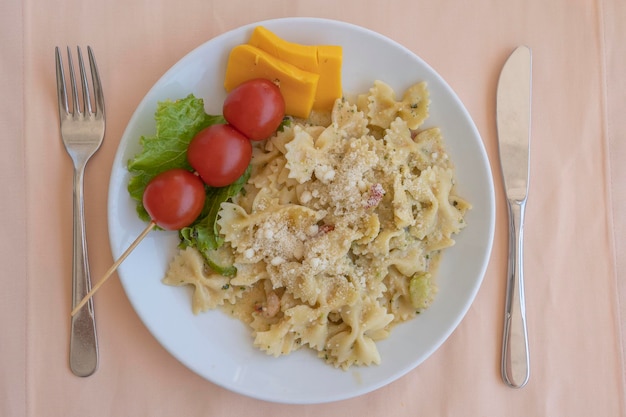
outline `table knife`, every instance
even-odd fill
[[[506,287],[505,313],[502,346],[502,360],[501,367],[502,377],[506,385],[515,388],[521,388],[528,382],[530,373],[528,340],[524,288],[524,232],[524,215],[528,191],[529,169],[532,74],[532,56],[530,48],[521,45],[513,51],[504,65],[498,81],[496,110],[497,114],[497,128],[501,167],[506,195],[508,211],[509,237],[508,265]]]

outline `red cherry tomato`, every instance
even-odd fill
[[[203,182],[199,177],[184,169],[171,169],[155,176],[146,186],[143,196],[143,205],[153,221],[164,230],[179,230],[191,224],[201,213],[205,203],[206,195]]]
[[[208,186],[219,187],[228,185],[236,181],[245,171],[250,162],[252,155],[252,146],[249,140],[240,132],[228,124],[217,124],[208,127],[197,133],[190,143],[187,152],[187,160]]]
[[[266,79],[252,79],[231,90],[223,105],[223,115],[228,122],[250,139],[257,141],[268,138],[277,130],[285,115],[285,101],[278,87],[272,82]]]

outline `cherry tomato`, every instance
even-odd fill
[[[277,130],[285,115],[285,102],[279,88],[272,82],[266,79],[252,79],[241,84],[232,90],[228,95],[223,104],[223,115],[228,122],[250,139],[257,141],[268,138]]]
[[[164,230],[179,230],[191,224],[201,213],[205,202],[206,196],[204,185],[199,177],[184,169],[172,169],[156,175],[146,186],[143,196],[143,205],[153,221]]]
[[[187,152],[187,160],[208,186],[219,187],[228,185],[236,181],[245,171],[250,162],[252,155],[252,146],[249,140],[240,132],[229,124],[216,124],[208,127],[197,133],[190,143]]]

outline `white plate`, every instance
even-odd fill
[[[118,269],[123,287],[138,315],[157,340],[175,357],[190,369],[206,379],[230,390],[252,397],[274,402],[306,404],[335,401],[360,395],[384,386],[409,372],[430,356],[447,338],[457,326],[473,301],[482,281],[491,251],[495,216],[494,190],[488,159],[477,129],[458,97],[438,74],[408,49],[372,31],[342,22],[311,18],[288,18],[251,24],[218,36],[195,49],[176,64],[154,85],[137,108],[124,134],[115,158],[110,181],[108,211],[110,240],[113,254],[117,258],[146,226],[136,215],[135,206],[126,189],[128,181],[127,161],[140,151],[139,136],[154,134],[154,114],[158,100],[182,98],[192,93],[205,99],[207,113],[219,114],[224,97],[223,81],[228,53],[235,45],[246,42],[254,26],[261,24],[288,40],[308,44],[342,44],[344,56],[343,77],[344,90],[351,94],[365,91],[376,78],[387,82],[399,93],[416,81],[427,80],[431,96],[431,115],[426,124],[441,128],[457,171],[459,193],[474,205],[466,218],[468,225],[458,237],[456,245],[445,252],[438,276],[440,291],[432,307],[414,320],[394,328],[389,338],[379,343],[382,363],[378,366],[342,371],[329,366],[305,348],[285,357],[274,358],[254,348],[249,330],[242,324],[219,311],[213,311],[195,316],[191,313],[190,291],[184,288],[166,286],[160,282],[177,246],[177,233],[152,231]]]

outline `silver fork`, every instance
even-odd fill
[[[105,127],[105,114],[103,92],[92,48],[88,47],[88,55],[93,86],[93,100],[95,112],[92,103],[92,97],[84,66],[81,50],[77,47],[80,82],[80,90],[82,90],[82,101],[79,97],[79,89],[76,82],[70,47],[67,48],[69,75],[71,90],[71,107],[69,106],[65,75],[60,51],[58,46],[55,50],[56,62],[56,74],[61,136],[66,149],[74,164],[73,191],[73,259],[72,284],[72,309],[76,306],[89,291],[91,286],[85,229],[83,187],[85,167],[89,159],[100,147],[104,137]],[[93,374],[98,366],[98,347],[93,302],[92,299],[71,318],[70,351],[70,368],[75,375],[84,377]]]

